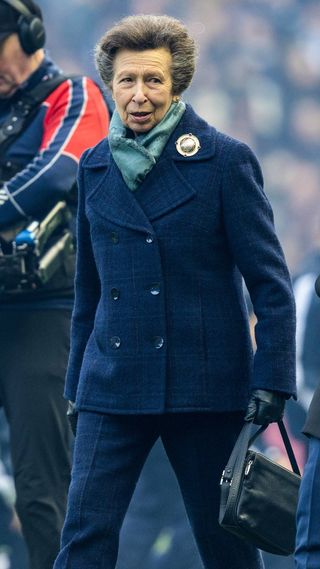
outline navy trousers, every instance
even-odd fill
[[[297,515],[297,532],[295,562],[296,569],[320,569],[320,439],[311,436],[309,443],[309,452],[302,479],[300,491]]]
[[[125,514],[144,463],[154,443],[160,436],[169,459],[177,477],[196,542],[206,569],[264,569],[260,553],[250,544],[233,536],[219,527],[218,522],[220,477],[242,425],[243,413],[229,413],[219,414],[203,413],[151,415],[107,415],[88,412],[80,412],[75,446],[71,485],[69,491],[67,514],[62,535],[61,549],[53,569],[114,569],[117,561],[119,534]]]

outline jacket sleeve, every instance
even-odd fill
[[[250,295],[257,321],[255,332],[257,348],[254,359],[252,389],[258,388],[281,391],[292,395],[296,395],[295,378],[295,303],[290,278],[284,255],[275,232],[272,209],[263,190],[263,181],[260,167],[256,158],[252,152],[245,144],[239,143],[233,149],[225,166],[222,190],[224,220],[230,247],[235,262],[243,276]]]
[[[84,150],[96,144],[107,134],[109,119],[107,107],[101,92],[91,79],[84,77],[66,80],[50,94],[43,104],[46,109],[44,117],[42,138],[40,147],[33,159],[26,167],[4,185],[0,193],[0,227],[13,224],[26,217],[34,217],[40,212],[48,211],[60,200],[65,198],[75,182],[78,164],[81,155]]]
[[[65,385],[65,397],[74,402],[76,398],[77,387],[84,354],[87,343],[93,328],[96,309],[100,296],[100,282],[91,245],[90,231],[89,224],[85,211],[85,185],[83,181],[83,170],[81,166],[82,160],[79,167],[78,186],[77,238],[77,255],[75,285],[75,300],[72,318],[71,331],[71,345]]]

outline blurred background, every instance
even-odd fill
[[[320,272],[320,221],[319,217],[320,177],[320,2],[316,0],[56,0],[39,0],[47,31],[47,49],[66,73],[85,73],[98,80],[93,61],[93,48],[103,32],[123,16],[136,13],[168,14],[183,19],[199,45],[198,65],[192,86],[183,96],[204,118],[219,129],[248,143],[259,158],[264,173],[265,189],[274,209],[276,229],[281,241],[294,282],[298,313],[298,404],[289,404],[286,417],[300,465],[304,464],[306,453],[305,441],[300,432],[313,391],[319,379],[320,361],[318,335],[320,320],[320,302],[314,295],[314,280]],[[156,503],[150,506],[151,517],[144,526],[140,519],[146,514],[141,504],[147,504],[148,491],[153,494],[154,488],[144,488],[149,476],[157,476],[162,488],[172,489],[172,497],[168,500],[162,499],[162,506],[180,500],[174,481],[168,473],[161,451],[156,451],[140,487],[140,506],[129,510],[118,569],[130,569],[130,539],[132,527],[147,535],[152,523],[159,521],[143,563],[132,565],[132,569],[200,569],[201,565],[194,551],[181,504],[177,502],[174,525],[170,527],[170,515],[162,519]],[[22,550],[18,561],[13,561],[12,550],[19,551],[15,543],[0,547],[0,569],[26,569]],[[276,431],[271,428],[264,442],[266,452],[286,463]],[[265,555],[266,569],[293,569],[293,559]],[[14,499],[12,486],[6,478],[5,492]],[[183,546],[187,553],[188,561],[180,559]],[[6,453],[6,436],[1,446]]]
[[[319,207],[320,170],[319,162],[320,138],[320,2],[315,0],[64,0],[40,0],[48,33],[47,47],[66,72],[85,72],[94,76],[93,47],[105,30],[123,16],[135,13],[163,13],[180,18],[185,22],[196,39],[199,47],[198,67],[191,87],[185,94],[185,100],[191,103],[199,113],[219,129],[248,143],[256,153],[263,167],[266,190],[274,208],[277,228],[291,271],[295,273],[306,256],[314,247],[320,234]]]

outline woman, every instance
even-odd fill
[[[205,569],[255,569],[263,567],[259,553],[249,544],[220,529],[218,524],[219,480],[247,411],[247,418],[260,422],[277,420],[283,412],[285,398],[294,393],[294,303],[288,271],[273,226],[271,209],[263,192],[260,166],[250,150],[243,144],[219,133],[179,98],[191,82],[195,65],[195,44],[182,23],[170,17],[146,15],[127,17],[106,33],[96,48],[96,62],[103,81],[111,90],[116,109],[112,119],[109,138],[83,155],[79,174],[78,259],[71,350],[65,394],[78,413],[73,472],[61,550],[54,569],[113,569],[116,563],[119,531],[142,466],[153,444],[160,436],[177,477]],[[258,320],[256,334],[258,349],[253,359],[240,271],[246,281]]]

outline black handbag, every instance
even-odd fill
[[[299,469],[283,422],[279,420],[278,425],[292,468],[293,472],[271,460],[262,454],[249,449],[256,438],[266,429],[268,425],[262,425],[252,437],[253,426],[251,422],[245,423],[232,452],[227,465],[222,474],[220,484],[221,490],[219,522],[222,527],[236,535],[249,541],[259,549],[278,555],[289,555],[293,553],[295,546],[296,522],[296,513],[299,487],[301,478]]]

